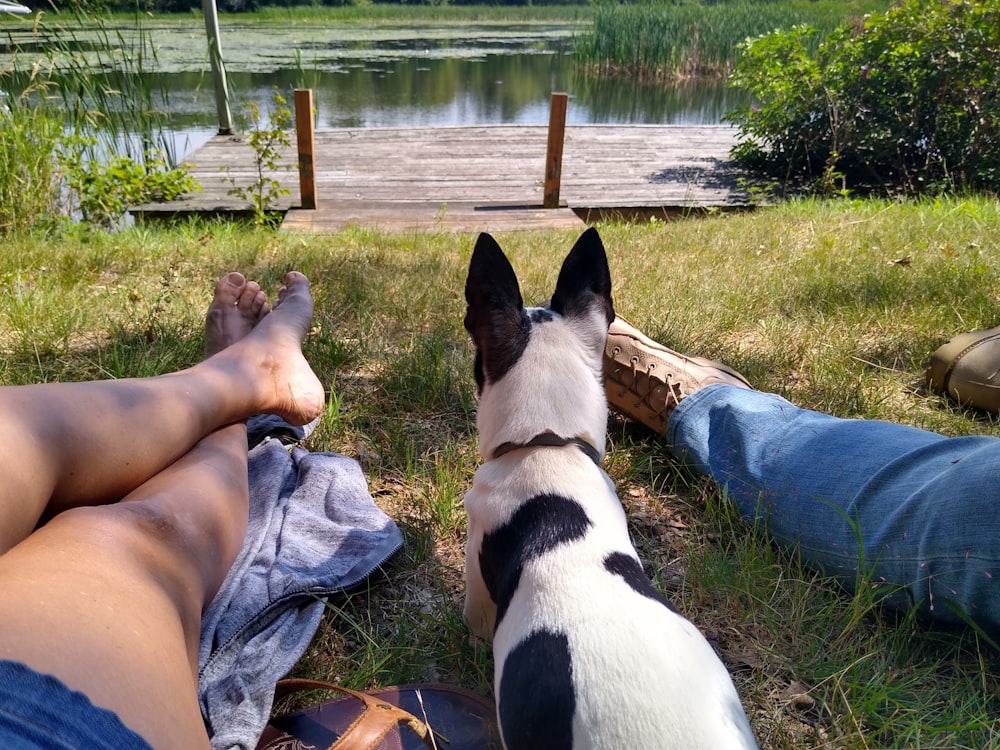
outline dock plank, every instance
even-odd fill
[[[565,130],[560,198],[566,209],[541,210],[548,129],[543,125],[501,125],[497,126],[337,129],[315,131],[315,178],[318,200],[317,211],[292,211],[286,218],[286,229],[329,232],[350,223],[395,228],[411,227],[462,230],[486,227],[490,207],[494,209],[490,226],[565,226],[576,217],[592,217],[608,211],[631,209],[665,213],[702,208],[738,208],[747,203],[737,184],[738,172],[728,155],[736,140],[736,130],[730,126],[572,125]],[[141,217],[193,212],[229,213],[247,209],[249,205],[228,193],[235,186],[248,186],[256,179],[253,152],[239,136],[215,136],[189,156],[190,172],[204,189],[170,203],[135,207],[132,212]],[[275,207],[286,211],[299,205],[299,187],[294,146],[281,152],[282,170],[269,174],[291,193],[277,201]]]
[[[288,212],[282,225],[283,230],[321,233],[337,231],[351,225],[384,231],[420,231],[424,232],[481,231],[495,233],[533,229],[583,229],[585,223],[573,210],[566,207],[548,210],[540,206],[508,205],[485,206],[473,203],[443,203],[437,206],[430,203],[402,202],[375,203],[355,201],[346,201],[333,204],[325,203],[322,210],[293,209]]]

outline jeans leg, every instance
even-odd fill
[[[1000,629],[1000,439],[989,436],[947,437],[904,425],[875,421],[842,419],[796,407],[776,395],[716,384],[700,389],[682,401],[670,417],[666,437],[676,457],[714,479],[749,521],[762,523],[773,540],[799,553],[804,561],[839,579],[851,591],[859,581],[883,587],[887,604],[904,611],[918,605],[920,613],[942,622],[962,622],[956,608],[988,630]]]

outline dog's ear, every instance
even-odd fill
[[[465,290],[467,308],[464,323],[476,346],[475,374],[478,387],[481,391],[486,380],[497,381],[514,365],[527,342],[530,325],[523,307],[523,301],[516,276],[512,266],[495,239],[487,233],[480,233],[472,255]]]
[[[615,316],[611,294],[611,284],[610,271],[604,246],[596,229],[590,227],[580,237],[564,261],[558,277],[556,288],[551,300],[551,309],[564,316],[572,316],[584,313],[596,303],[600,306],[610,325]]]

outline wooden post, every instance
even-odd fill
[[[543,208],[558,208],[560,204],[559,198],[561,181],[563,148],[568,97],[567,93],[552,93],[550,100],[550,113],[544,187]]]
[[[317,203],[314,156],[315,152],[315,145],[313,111],[313,91],[309,89],[295,89],[294,94],[294,104],[296,124],[298,159],[298,165],[300,180],[301,208],[306,209],[317,209]]]

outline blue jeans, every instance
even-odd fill
[[[840,580],[851,591],[860,583],[878,586],[888,606],[906,611],[916,608],[918,613],[944,623],[960,623],[965,616],[989,631],[1000,631],[1000,439],[991,436],[947,437],[900,424],[839,418],[799,408],[776,395],[716,384],[704,387],[682,400],[669,419],[666,437],[676,457],[715,480],[748,521],[760,524],[776,542],[798,553],[805,562]]]
[[[152,750],[151,746],[140,736],[126,726],[114,712],[93,704],[87,696],[66,686],[62,681],[51,675],[40,673],[19,662],[0,659],[0,747],[13,750],[130,750]]]

